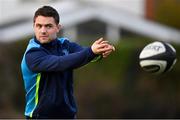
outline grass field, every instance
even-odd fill
[[[139,63],[138,57],[140,52],[144,46],[153,41],[145,38],[127,38],[119,41],[116,45],[116,51],[109,57],[98,62],[94,63],[90,63],[85,66],[75,70],[74,76],[75,84],[75,95],[77,99],[78,107],[78,118],[180,118],[179,110],[180,112],[180,84],[179,77],[180,65],[179,61],[175,65],[171,72],[158,76],[151,75],[145,72],[140,68]],[[19,113],[24,113],[24,85],[21,77],[20,66],[21,59],[26,47],[28,41],[26,40],[16,42],[8,43],[4,43],[0,44],[0,66],[0,84],[2,85],[0,89],[1,93],[0,94],[0,111],[5,111],[2,116],[0,112],[0,117],[7,118],[10,116],[13,116],[11,118],[19,116]],[[180,45],[172,44],[176,49],[177,51],[177,58],[180,59]],[[90,45],[91,41],[87,42],[81,40],[80,44],[85,45]]]

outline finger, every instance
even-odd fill
[[[109,41],[104,40],[99,44],[109,44]]]
[[[98,48],[102,48],[106,47],[106,49],[109,45],[106,43],[101,43],[103,44],[98,44]]]
[[[108,44],[108,47],[111,47],[113,51],[115,51],[115,47],[112,45]]]
[[[102,54],[103,58],[104,58],[108,57],[110,54],[111,53],[104,53]]]
[[[110,53],[113,51],[111,50],[105,52],[104,51],[103,56],[107,56],[111,54]]]
[[[102,48],[98,48],[97,52],[99,53],[103,53],[107,51],[111,51],[110,50],[112,51],[112,47],[104,47]]]
[[[104,58],[108,57],[111,53],[111,52],[115,51],[115,47],[111,45],[109,45],[109,49],[111,50],[108,50],[102,53],[103,58]]]
[[[100,47],[105,47],[113,50],[114,52],[115,48],[115,47],[109,44],[105,43],[100,45],[102,46]]]
[[[115,47],[113,45],[109,44],[109,41],[102,41],[101,44],[107,44],[107,45],[112,47],[113,51],[115,51]]]
[[[113,46],[113,51],[115,51],[115,47],[113,45],[112,48]]]
[[[99,44],[103,41],[103,37],[99,38],[101,39],[96,40],[96,43]]]

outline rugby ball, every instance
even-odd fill
[[[145,71],[150,73],[159,74],[167,72],[171,70],[176,62],[177,61],[176,56],[176,51],[174,47],[171,44],[159,41],[155,41],[155,42],[150,43],[143,48],[139,56],[139,61],[140,65],[143,69]]]

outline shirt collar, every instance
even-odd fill
[[[48,47],[55,46],[57,43],[57,38],[54,40],[48,43],[41,44],[36,38],[37,37],[34,37],[34,41],[39,44],[46,47],[47,46]]]

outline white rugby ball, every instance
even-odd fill
[[[164,73],[171,70],[176,62],[177,61],[176,56],[176,51],[172,45],[168,43],[157,41],[155,41],[145,46],[141,52],[139,56],[139,61],[140,65],[143,69],[143,70],[151,73],[158,74]]]

